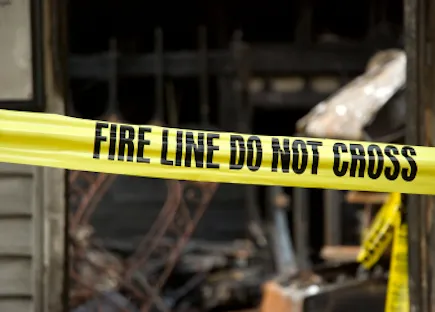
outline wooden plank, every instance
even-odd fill
[[[7,258],[0,258],[0,296],[32,296],[33,282],[31,266],[31,259]],[[0,311],[8,311],[6,310],[0,309]],[[14,312],[15,310],[9,310]]]
[[[346,196],[346,201],[351,204],[382,204],[386,201],[388,197],[388,193],[381,193],[365,192],[353,191],[349,191]]]
[[[32,211],[32,206],[34,186],[32,177],[20,176],[15,176],[4,177],[0,175],[0,197],[1,201],[0,210],[0,219],[2,215],[12,215],[16,214],[25,215],[31,215]]]
[[[5,299],[1,298],[0,301],[0,311],[17,312],[34,312],[32,301],[28,299],[18,299],[20,298],[14,299]]]
[[[33,227],[32,223],[32,219],[11,219],[0,219],[0,255],[9,255],[16,256],[20,255],[25,256],[32,256],[32,231]]]

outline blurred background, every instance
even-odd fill
[[[63,101],[56,102],[57,96],[47,92],[43,95],[34,87],[39,109],[84,118],[173,127],[287,136],[301,136],[403,143],[405,138],[406,105],[405,101],[404,2],[399,0],[324,1],[310,0],[156,2],[100,0],[48,1],[45,10],[33,10],[32,20],[35,42],[46,35],[50,51],[42,55],[33,46],[34,72],[38,62],[45,63],[44,72],[53,72],[51,79],[34,76],[34,84],[44,79],[39,88],[53,88]],[[52,223],[51,232],[39,228],[44,246],[58,247],[53,256],[39,255],[37,276],[48,283],[41,270],[46,256],[58,270],[55,289],[65,300],[53,304],[74,312],[109,311],[261,311],[265,312],[298,311],[384,311],[388,273],[388,255],[371,271],[362,270],[355,261],[361,240],[373,216],[386,199],[386,194],[376,193],[187,182],[71,171],[64,174],[38,173],[54,197],[46,194],[41,205],[45,219]],[[367,93],[365,87],[371,85],[389,90],[381,100]],[[7,292],[8,298],[27,298],[27,290]],[[20,169],[6,169],[6,173],[20,176]],[[0,10],[13,5],[0,0]],[[59,281],[60,271],[67,273],[63,283]],[[61,251],[65,244],[68,255],[65,260]],[[41,2],[34,0],[30,8],[36,9]],[[68,225],[68,234],[61,234],[63,225]],[[346,107],[343,115],[336,107]],[[48,242],[46,237],[59,237]],[[46,303],[52,301],[46,293]],[[5,214],[12,220],[16,215]]]
[[[93,119],[111,119],[130,123],[155,124],[198,129],[213,129],[272,135],[297,135],[296,122],[322,101],[365,71],[369,59],[377,52],[403,46],[403,3],[399,1],[315,1],[221,2],[147,2],[83,1],[68,2],[69,97],[66,111],[69,115]],[[149,282],[148,287],[133,278],[137,291],[145,297],[132,296],[140,309],[198,310],[254,308],[260,303],[263,283],[278,274],[292,274],[296,270],[308,270],[327,261],[322,253],[334,246],[334,261],[347,261],[360,242],[361,229],[370,212],[365,206],[382,203],[382,199],[364,198],[348,203],[347,192],[221,185],[209,186],[133,177],[73,172],[69,174],[70,192],[70,210],[78,210],[71,219],[75,234],[80,227],[91,226],[104,248],[128,258],[128,268]],[[400,130],[401,118],[394,113],[389,124],[381,117],[382,126],[370,133],[374,140]],[[348,267],[339,272],[357,281]],[[74,292],[71,300],[83,302],[84,298]],[[121,289],[131,296],[131,291],[121,284]],[[155,292],[156,298],[150,298],[150,291]],[[361,286],[360,296],[367,296]],[[383,310],[383,302],[377,308]]]

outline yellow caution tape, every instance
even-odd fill
[[[385,311],[388,312],[409,312],[409,299],[408,276],[408,228],[407,224],[401,222],[400,214],[396,219],[396,223],[390,269],[386,302]]]
[[[277,137],[217,132],[195,131],[152,126],[141,126],[80,119],[56,115],[0,110],[0,161],[5,162],[109,173],[164,178],[216,182],[307,187],[421,194],[435,194],[435,149],[427,147],[289,137]]]
[[[367,236],[363,239],[362,247],[357,259],[362,265],[364,268],[369,269],[376,263],[385,252],[393,238],[394,224],[398,214],[400,214],[401,200],[401,193],[391,193],[386,201],[377,214],[368,232]]]

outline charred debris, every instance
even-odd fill
[[[276,135],[304,135],[341,137],[333,126],[355,127],[345,133],[359,136],[360,140],[399,142],[403,139],[405,113],[402,80],[398,81],[388,102],[378,102],[361,96],[365,79],[381,79],[384,64],[402,54],[397,49],[402,48],[402,1],[281,1],[249,7],[239,1],[198,4],[199,15],[186,10],[183,3],[173,5],[170,10],[178,14],[168,14],[165,2],[159,2],[154,11],[144,1],[96,1],[71,1],[69,12],[69,38],[68,75],[71,98],[68,108],[68,115],[100,120]],[[386,267],[381,264],[372,272],[361,272],[354,261],[361,233],[384,198],[384,194],[298,189],[284,190],[278,187],[233,186],[182,181],[168,181],[71,171],[69,175],[70,218],[69,240],[70,312],[109,311],[226,311],[257,308],[264,312],[295,311],[347,311],[361,307],[382,312],[386,286]],[[365,119],[359,120],[334,115],[334,106],[342,105],[342,97],[353,92],[359,95],[358,107],[347,107],[355,113],[365,104]],[[363,74],[367,68],[379,67],[373,76]],[[346,85],[341,97],[328,97]],[[380,50],[386,51],[367,64],[369,59]],[[136,194],[149,198],[147,202],[138,202]],[[352,84],[353,79],[359,75],[363,78]]]
[[[90,184],[88,193],[80,193],[80,189],[76,189],[77,195],[71,201],[77,201],[77,208],[70,218],[70,277],[71,281],[70,298],[70,311],[196,311],[213,310],[223,306],[236,308],[251,307],[259,302],[261,295],[261,284],[273,273],[265,264],[264,253],[250,240],[235,241],[231,243],[215,243],[189,239],[197,224],[215,194],[218,185],[213,183],[197,183],[173,181],[167,181],[168,193],[166,201],[153,225],[139,242],[131,244],[114,240],[97,239],[89,222],[93,211],[93,198],[97,197],[113,180],[113,176],[80,172],[71,172],[70,178],[73,185]]]

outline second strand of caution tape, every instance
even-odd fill
[[[388,312],[409,312],[408,264],[408,225],[403,221],[399,215],[396,222],[393,246],[388,284],[387,297],[385,311]]]
[[[377,214],[367,234],[363,240],[360,253],[358,256],[358,260],[365,269],[371,269],[386,251],[392,242],[392,250],[385,308],[385,312],[409,312],[408,266],[407,256],[408,258],[408,226],[402,217],[404,208],[401,201],[401,194],[397,193],[391,193],[388,198]]]

